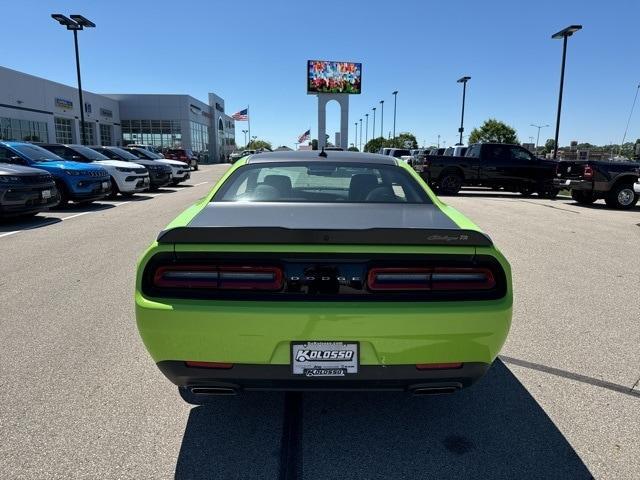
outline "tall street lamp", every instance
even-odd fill
[[[376,107],[372,107],[373,115],[372,133],[372,139],[376,138],[375,137],[375,118]]]
[[[358,122],[355,122],[355,135],[354,144],[354,148],[357,148],[358,142],[358,134],[357,132]]]
[[[359,143],[360,147],[360,151],[362,151],[362,123],[363,119],[361,118],[359,119],[360,125],[360,138],[359,136],[360,141]]]
[[[532,126],[538,129],[537,134],[535,148],[537,152],[537,150],[539,142],[539,137],[541,128],[545,128],[550,126],[548,124],[542,125],[530,124],[530,126]]]
[[[464,119],[465,102],[466,94],[466,83],[472,78],[469,76],[464,76],[457,80],[457,83],[462,83],[463,85],[462,113],[461,114],[461,124],[459,130],[458,129],[460,136],[458,145],[463,145]]]
[[[563,48],[560,83],[558,103],[554,147],[553,159],[557,158],[559,132],[561,113],[564,77],[566,57],[567,41],[568,37],[572,36],[576,32],[582,29],[582,25],[572,25],[552,35],[551,39],[563,39]]]
[[[83,146],[86,142],[84,114],[84,106],[81,81],[80,65],[77,32],[85,28],[92,28],[96,26],[95,24],[81,15],[73,14],[69,18],[61,14],[51,14],[51,17],[68,30],[73,30],[75,51],[77,74],[79,96],[81,123],[81,143]]]
[[[247,129],[243,129],[242,131],[244,135],[244,144],[246,148],[247,142],[247,135],[248,131]]]
[[[397,101],[397,97],[398,91],[395,91],[391,93],[394,97],[394,110],[393,129],[393,137],[395,140],[396,134],[396,113]]]
[[[368,119],[369,115],[367,112],[365,115],[366,120],[365,123],[365,147],[368,142]]]
[[[380,101],[381,109],[381,121],[380,119],[381,127],[381,134],[380,136],[384,138],[383,129],[384,111],[384,100],[382,100]]]

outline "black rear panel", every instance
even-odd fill
[[[142,290],[146,296],[157,298],[173,298],[241,300],[333,301],[440,301],[463,300],[488,300],[502,298],[506,293],[506,277],[501,265],[492,256],[464,255],[352,254],[286,254],[210,253],[180,252],[156,254],[147,264],[143,273]],[[194,288],[159,287],[154,282],[154,276],[159,268],[169,266],[224,267],[250,265],[257,268],[276,267],[282,270],[282,287],[274,291]],[[372,291],[367,284],[367,276],[371,270],[387,268],[429,269],[442,268],[485,268],[491,271],[496,283],[491,289],[477,290],[436,291],[428,289],[424,291]]]

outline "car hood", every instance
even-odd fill
[[[158,160],[153,160],[156,162],[166,164],[174,167],[181,168],[186,168],[188,167],[187,163],[180,161],[165,159],[156,159]]]
[[[42,169],[35,168],[18,165],[11,164],[7,163],[0,163],[0,175],[15,175],[19,176],[21,175],[42,174],[44,173]]]
[[[99,160],[91,163],[98,165],[106,167],[111,167],[132,168],[142,168],[142,165],[132,162],[128,162],[117,160]]]
[[[102,167],[88,163],[84,163],[72,161],[62,160],[64,161],[59,161],[37,162],[33,164],[37,168],[41,168],[46,170],[53,169],[58,169],[80,171],[94,170],[99,171],[105,170]]]

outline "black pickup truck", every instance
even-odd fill
[[[526,149],[518,145],[485,143],[470,145],[464,157],[456,156],[426,155],[420,176],[441,194],[456,195],[463,185],[483,186],[495,189],[503,189],[529,195],[535,192],[546,198],[554,198],[560,190],[554,183],[558,162],[554,160],[548,160],[536,157]]]
[[[638,202],[639,196],[634,190],[634,184],[638,181],[640,174],[640,163],[625,161],[579,161],[563,161],[559,163],[557,178],[555,182],[556,186],[560,188],[570,189],[572,197],[578,203],[588,205],[599,199],[604,199],[608,207],[619,209],[630,209]]]

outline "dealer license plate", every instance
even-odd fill
[[[359,353],[359,344],[355,342],[312,341],[314,342],[291,342],[292,360],[292,371],[293,375],[299,375],[309,377],[342,377],[358,373]]]
[[[45,200],[51,198],[51,191],[49,190],[42,190],[41,195],[42,195],[42,199]]]

